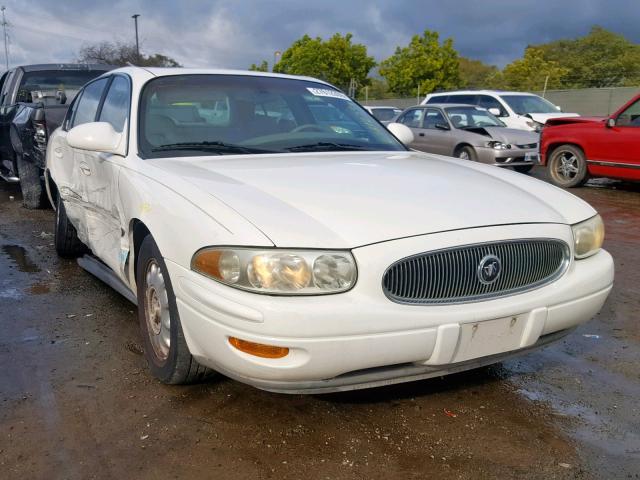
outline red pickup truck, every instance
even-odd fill
[[[560,187],[574,187],[582,185],[590,177],[607,177],[626,180],[640,180],[640,96],[639,94],[609,117],[582,117],[549,119],[542,130],[540,145],[540,163],[548,167],[550,180]]]

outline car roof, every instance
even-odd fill
[[[452,91],[434,92],[428,95],[431,96],[458,95],[467,94],[465,95],[478,94],[482,94],[505,95],[524,95],[535,96],[537,95],[529,92],[506,91],[498,90],[460,90],[458,91]]]
[[[147,67],[129,66],[116,69],[110,73],[122,72],[134,77],[145,77],[143,78],[182,75],[235,75],[261,77],[281,78],[303,80],[324,84],[330,86],[334,87],[327,82],[313,77],[281,74],[276,73],[226,69],[209,69],[193,68],[171,67],[164,68],[158,67]]]
[[[476,105],[467,104],[461,103],[430,103],[428,104],[417,105],[414,107],[408,107],[411,108],[433,108],[433,107],[437,108],[444,109],[452,107],[468,107],[480,109],[484,109]]]
[[[26,72],[57,70],[80,71],[89,71],[93,70],[104,71],[110,71],[117,67],[103,64],[88,64],[66,63],[53,63],[51,64],[41,64],[25,65],[16,67]]]

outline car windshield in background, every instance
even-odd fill
[[[445,111],[451,123],[455,128],[462,129],[490,127],[504,127],[505,125],[497,118],[486,110],[478,107],[466,106],[454,107],[445,108]]]
[[[540,97],[532,95],[501,95],[501,98],[510,106],[513,111],[519,115],[523,115],[533,113],[557,113],[560,111],[552,103]]]
[[[393,108],[372,108],[372,115],[381,121],[390,121],[402,112],[402,110]]]
[[[365,110],[342,93],[326,85],[304,80],[246,75],[178,75],[162,77],[152,80],[144,87],[141,100],[139,129],[140,149],[145,158],[177,156],[252,154],[290,152],[337,151],[365,150],[394,151],[405,150],[404,146],[382,126],[373,120]]]
[[[40,92],[47,97],[56,92],[64,92],[67,98],[67,104],[72,100],[83,85],[105,72],[99,71],[65,71],[53,70],[51,71],[34,71],[25,73],[18,91],[18,100],[30,102],[32,93],[35,91]]]

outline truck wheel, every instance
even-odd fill
[[[55,219],[55,225],[54,240],[55,248],[59,256],[66,258],[75,258],[80,256],[89,250],[79,239],[75,228],[68,219],[64,205],[59,195],[57,196],[57,205]]]
[[[211,375],[212,371],[198,363],[191,355],[185,340],[169,275],[161,253],[151,235],[147,235],[143,241],[137,256],[136,280],[137,284],[138,316],[145,354],[150,370],[155,377],[165,384],[186,384],[198,382]]]
[[[580,148],[572,145],[561,145],[552,151],[548,164],[548,174],[553,184],[564,188],[568,188],[580,186],[588,180],[588,174],[587,165],[584,153]]]
[[[477,161],[477,155],[475,151],[472,147],[467,145],[467,146],[458,147],[453,155],[456,157],[464,160]]]
[[[25,160],[23,155],[16,153],[16,160],[18,172],[23,199],[23,205],[29,209],[37,209],[44,208],[47,204],[47,198],[43,183],[41,179],[41,175],[40,168],[36,165]]]

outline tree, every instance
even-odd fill
[[[275,72],[299,75],[306,75],[322,79],[344,89],[348,88],[353,78],[359,87],[369,84],[368,73],[376,64],[374,58],[367,55],[367,49],[365,45],[352,43],[352,34],[348,33],[343,36],[337,33],[325,41],[320,37],[312,38],[306,35],[297,40],[283,53],[281,58],[274,68]]]
[[[252,63],[249,69],[251,71],[268,72],[269,70],[268,62],[264,60],[258,65]]]
[[[180,67],[181,65],[174,59],[165,55],[157,53],[148,56],[141,53],[139,60],[136,52],[136,48],[135,44],[116,42],[105,42],[83,45],[78,52],[77,59],[77,63],[95,63],[112,65],[117,66],[124,66],[129,64],[141,66],[154,67]]]
[[[562,87],[565,76],[569,73],[568,69],[561,66],[557,62],[550,60],[545,60],[543,48],[528,46],[525,51],[524,57],[509,64],[504,68],[500,75],[496,76],[493,81],[498,87],[515,90],[522,90],[529,91],[542,90],[545,85],[550,89]]]
[[[587,35],[576,39],[560,40],[537,46],[543,51],[544,60],[553,61],[560,66],[568,70],[563,86],[567,88],[578,88],[640,85],[640,45],[631,42],[622,35],[617,34],[595,25]]]
[[[489,88],[493,85],[495,77],[499,74],[499,69],[493,65],[488,65],[480,61],[459,56],[460,87],[463,87],[473,89],[478,89]]]
[[[421,93],[426,93],[439,89],[454,89],[459,87],[461,82],[460,78],[458,54],[454,48],[452,39],[447,39],[440,45],[438,32],[426,30],[423,35],[415,35],[406,47],[397,47],[394,55],[381,62],[379,72],[387,80],[390,90],[401,96],[416,96],[419,87]]]

